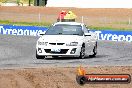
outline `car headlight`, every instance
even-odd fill
[[[73,42],[66,44],[66,46],[77,46],[78,44],[78,42]]]
[[[38,45],[43,45],[47,46],[48,42],[42,42],[38,41]]]

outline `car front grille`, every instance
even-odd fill
[[[61,51],[59,52],[54,52],[50,50],[52,49],[44,49],[46,53],[57,54],[66,54],[69,49],[61,49]]]
[[[57,43],[57,45],[63,45],[65,43]]]
[[[56,45],[56,43],[48,43],[51,45]]]
[[[51,45],[64,45],[66,43],[48,43]]]

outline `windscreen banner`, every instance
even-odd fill
[[[46,27],[29,26],[20,26],[6,25],[0,25],[0,34],[7,34],[16,35],[20,35],[35,36],[40,36],[40,34],[44,34],[45,32],[48,28]],[[132,31],[120,31],[106,30],[92,30],[90,31],[95,32],[98,36],[98,40],[106,40],[119,41],[123,41],[132,42]]]

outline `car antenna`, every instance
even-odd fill
[[[82,15],[82,23],[84,23],[84,17]]]

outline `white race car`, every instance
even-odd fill
[[[57,57],[61,56],[68,57],[74,57],[85,58],[86,55],[96,56],[97,52],[97,36],[94,32],[90,32],[83,23],[71,22],[58,22],[54,24],[45,32],[45,34],[40,37],[37,42],[36,47],[36,58],[39,59],[43,59],[47,56]]]

